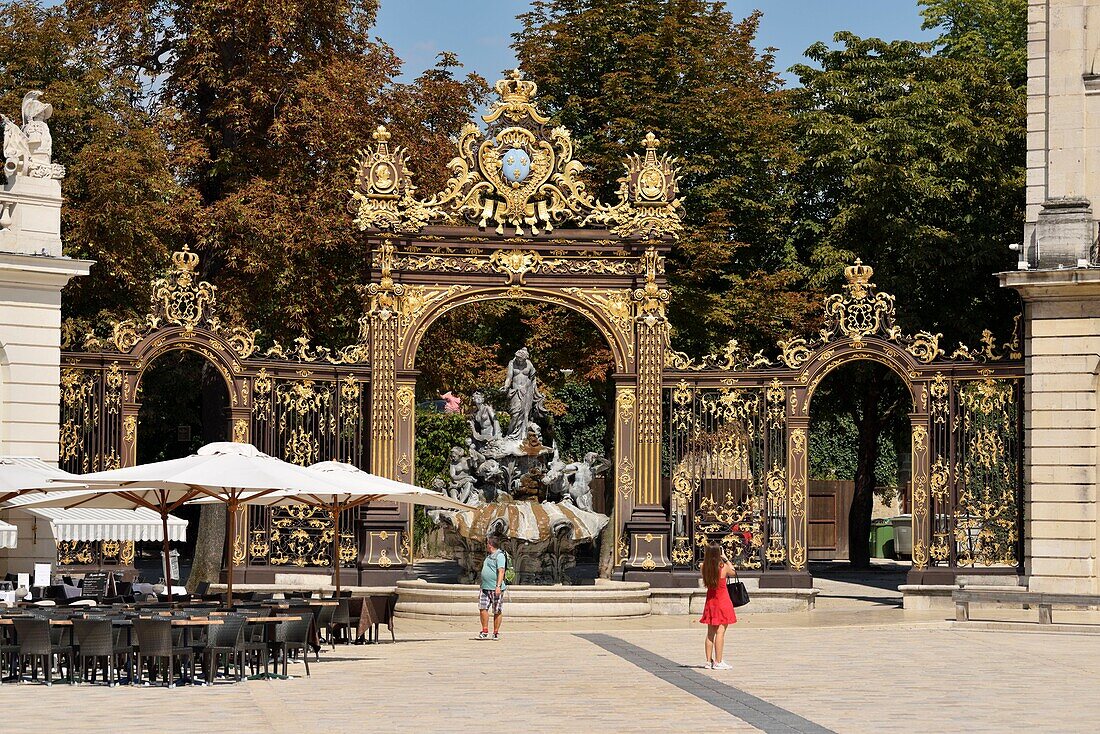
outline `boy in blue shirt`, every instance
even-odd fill
[[[481,628],[479,639],[489,639],[488,626],[489,611],[492,610],[494,619],[494,628],[492,639],[498,640],[503,616],[503,593],[505,589],[506,556],[500,548],[500,542],[497,537],[491,536],[486,539],[487,555],[483,563],[478,607],[480,612]]]

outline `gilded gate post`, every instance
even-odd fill
[[[788,493],[788,557],[791,570],[796,573],[806,573],[809,547],[808,528],[808,461],[809,417],[805,415],[788,416],[788,445],[787,449]]]
[[[637,385],[624,382],[616,385],[614,450],[615,464],[614,479],[616,490],[612,521],[615,528],[614,565],[617,566],[630,558],[629,548],[622,532],[625,521],[630,517],[636,502],[636,458],[635,451],[637,444]]]
[[[369,286],[367,291],[370,298],[370,338],[372,377],[370,389],[371,443],[371,472],[392,479],[397,478],[396,436],[397,424],[397,397],[398,321],[396,310],[397,300],[403,295],[404,287],[394,283],[391,276],[392,244],[388,240],[383,243],[382,272],[380,281]]]
[[[914,572],[924,572],[929,566],[929,475],[930,470],[929,453],[928,415],[923,413],[911,413],[911,481],[912,503],[912,556]]]
[[[658,283],[663,267],[663,258],[653,246],[644,251],[641,266],[644,276],[644,285],[633,291],[632,298],[636,305],[635,325],[637,350],[636,471],[634,504],[626,528],[628,551],[627,567],[645,572],[671,570],[671,524],[662,497],[661,457],[662,443],[662,373],[664,368],[668,329],[665,310],[671,294]]]

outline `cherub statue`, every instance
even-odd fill
[[[611,462],[594,452],[588,452],[585,456],[583,461],[567,464],[561,471],[567,482],[566,499],[570,499],[578,508],[590,512],[594,511],[590,483],[599,474],[611,467]]]

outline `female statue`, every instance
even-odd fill
[[[473,414],[468,422],[475,447],[480,449],[493,442],[501,436],[501,429],[494,410],[491,405],[486,403],[483,393],[476,391],[472,397],[475,407]]]
[[[526,438],[529,424],[533,422],[534,415],[544,413],[543,401],[544,397],[537,389],[536,370],[531,362],[529,353],[524,347],[516,352],[507,369],[507,376],[503,387],[509,398],[509,409],[511,420],[506,438],[522,441]]]

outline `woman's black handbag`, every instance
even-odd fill
[[[726,587],[732,604],[735,608],[743,606],[749,603],[750,598],[744,583],[740,581],[735,572],[733,579],[727,579],[727,583]]]

